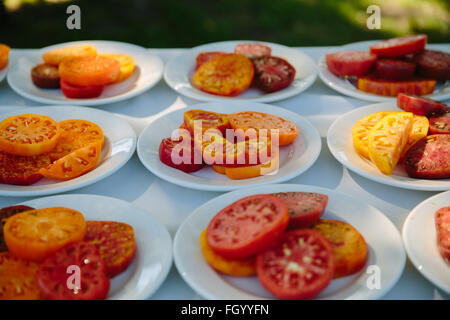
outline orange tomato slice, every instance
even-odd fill
[[[197,69],[192,79],[192,82],[194,86],[203,91],[213,94],[225,96],[234,96],[240,94],[249,87],[252,82],[254,75],[254,68],[250,59],[241,54],[226,54],[222,55],[219,55],[204,63]]]
[[[2,252],[0,255],[0,300],[38,300],[40,297],[40,292],[37,286],[36,276],[39,266],[39,264],[15,257],[8,252]]]
[[[299,129],[297,125],[292,122],[275,115],[252,111],[244,111],[236,113],[229,114],[228,117],[231,127],[235,130],[242,129],[244,132],[249,129],[254,129],[258,132],[262,129],[267,130],[268,137],[271,137],[271,128],[279,131],[279,146],[287,145],[293,142],[299,133]]]
[[[100,141],[102,146],[104,145],[104,135],[102,129],[96,124],[86,120],[72,119],[59,122],[61,133],[60,138],[56,146],[49,154],[53,162],[75,151],[76,150],[95,142]]]
[[[75,151],[59,159],[46,168],[42,168],[38,171],[42,176],[53,179],[62,180],[69,180],[80,176],[92,170],[96,167],[100,160],[102,145],[101,141],[97,141]]]
[[[436,84],[436,80],[430,79],[424,79],[402,80],[397,81],[380,79],[372,76],[364,76],[362,77],[358,77],[357,82],[357,87],[359,90],[378,95],[396,97],[399,93],[403,93],[413,95],[423,95],[430,94],[434,91]]]
[[[10,50],[10,47],[4,44],[0,44],[0,70],[6,67],[8,63],[9,54]]]
[[[43,209],[31,210],[16,214],[8,219],[4,227],[4,239],[9,251],[15,256],[24,259],[32,261],[41,261],[66,245],[75,242],[80,241],[84,238],[86,230],[86,222],[82,214],[76,210],[60,207],[52,207]]]
[[[69,46],[52,50],[44,53],[43,56],[44,63],[48,63],[56,66],[60,64],[64,59],[71,58],[89,56],[93,57],[97,55],[97,51],[95,47],[89,44],[85,44],[81,45],[77,45]]]
[[[200,243],[202,252],[205,259],[212,268],[222,273],[227,275],[243,277],[255,275],[256,273],[256,261],[255,257],[248,258],[239,260],[226,259],[214,252],[207,242],[207,229],[204,229],[200,236]]]
[[[0,151],[14,155],[29,156],[39,155],[51,151],[56,145],[60,136],[60,129],[58,123],[51,118],[45,115],[23,114],[21,115],[9,117],[0,122]]]
[[[64,60],[60,63],[59,68],[60,78],[68,83],[79,86],[100,86],[110,84],[116,82],[120,75],[120,63],[114,59],[102,56],[85,56],[87,57],[82,57],[67,59]]]
[[[100,56],[110,58],[111,58],[119,62],[120,66],[120,74],[118,78],[115,82],[120,82],[125,80],[129,78],[133,73],[135,69],[135,64],[134,59],[130,56],[124,54],[104,53],[103,53],[98,56]]]

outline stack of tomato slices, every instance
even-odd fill
[[[34,300],[39,299],[62,300],[98,300],[107,298],[110,285],[110,279],[125,271],[133,260],[136,248],[133,228],[126,223],[110,221],[86,221],[80,212],[69,208],[59,207],[37,209],[20,205],[1,209],[0,214],[1,229],[0,238],[0,300]]]
[[[260,282],[267,290],[280,299],[312,299],[328,286],[332,279],[344,277],[358,272],[364,267],[367,257],[367,248],[364,238],[354,227],[342,221],[321,219],[328,201],[328,196],[320,193],[300,192],[285,192],[273,194],[257,194],[243,198],[227,206],[217,213],[200,236],[200,243],[204,257],[211,267],[224,274],[243,277],[257,275]]]
[[[399,94],[397,98],[397,106],[405,111],[380,111],[368,115],[359,120],[352,129],[353,143],[356,151],[363,157],[371,160],[383,174],[391,174],[399,163],[403,164],[408,175],[415,178],[428,179],[441,179],[450,178],[450,108],[444,103],[416,96]]]
[[[326,63],[329,70],[335,75],[345,77],[356,77],[356,85],[359,90],[383,96],[395,96],[399,93],[404,93],[416,95],[423,95],[430,94],[434,91],[437,81],[446,81],[450,79],[450,54],[432,50],[426,50],[427,35],[414,35],[405,37],[395,38],[375,43],[370,47],[370,51],[345,51],[326,54]]]
[[[135,67],[134,61],[132,57],[122,54],[104,53],[100,55],[95,47],[89,44],[76,45],[55,49],[44,53],[43,56],[44,63],[36,66],[31,70],[31,77],[34,84],[40,88],[49,89],[61,88],[64,95],[69,98],[83,99],[84,98],[94,98],[100,96],[105,85],[117,83],[126,80],[133,74]]]
[[[47,115],[23,114],[9,117],[0,122],[0,183],[18,185],[30,185],[38,181],[43,177],[59,180],[70,180],[82,175],[94,169],[100,161],[101,151],[104,145],[104,136],[101,128],[96,124],[86,120],[66,120],[57,122]]]
[[[196,70],[192,78],[193,85],[199,89],[208,93],[224,96],[235,96],[242,93],[252,85],[267,93],[278,91],[287,87],[293,82],[296,72],[295,68],[287,61],[283,58],[272,56],[270,47],[259,43],[241,43],[235,46],[234,53],[228,53],[220,51],[214,51],[202,52],[196,56]]]
[[[180,128],[175,130],[171,138],[162,139],[159,149],[159,155],[160,161],[169,166],[187,173],[194,172],[203,168],[206,164],[211,165],[215,171],[226,176],[231,179],[247,179],[271,173],[278,169],[280,153],[279,146],[285,146],[291,144],[298,135],[299,129],[294,123],[274,115],[252,111],[246,111],[229,114],[224,114],[202,110],[195,109],[184,112],[184,121]]]

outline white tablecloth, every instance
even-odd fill
[[[326,142],[327,129],[336,117],[346,112],[369,103],[341,95],[326,86],[321,80],[317,79],[313,86],[303,93],[290,99],[272,103],[303,115],[317,127],[322,137],[323,147],[317,162],[305,173],[287,182],[313,185],[333,189],[363,199],[381,211],[401,230],[404,221],[410,210],[422,201],[436,193],[430,192],[411,191],[392,187],[373,182],[350,172],[334,159],[328,149]],[[167,228],[173,237],[178,227],[190,212],[221,193],[192,190],[174,185],[158,178],[145,169],[135,154],[125,166],[113,175],[93,185],[76,190],[69,193],[88,194],[96,194],[119,198],[133,203],[157,217]],[[138,134],[152,118],[168,111],[199,102],[178,95],[161,80],[156,86],[140,96],[118,103],[96,107],[125,117],[133,126]],[[400,280],[384,298],[389,299],[449,299],[448,295],[439,290],[416,270],[412,264],[408,261]],[[184,282],[174,265],[168,277],[151,299],[202,299]],[[26,99],[13,92],[4,80],[0,85],[0,112],[7,112],[19,106],[35,106],[39,104]],[[334,47],[304,47],[299,49],[317,60],[326,52]],[[171,57],[182,52],[182,49],[149,49],[155,54],[160,56],[165,62]],[[30,198],[23,198],[0,197],[0,207],[17,204]],[[19,56],[33,53],[33,50],[12,49],[11,58],[12,63]]]

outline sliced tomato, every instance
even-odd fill
[[[34,210],[34,208],[22,205],[18,205],[14,206],[7,207],[0,209],[0,252],[7,251],[8,249],[4,240],[3,229],[3,228],[6,223],[7,219],[16,214],[26,211],[30,210]]]
[[[339,278],[353,274],[361,270],[365,265],[367,257],[367,246],[363,236],[352,226],[342,221],[323,219],[321,219],[311,227],[312,229],[318,232],[328,239],[333,247],[335,267],[334,274],[334,278]]]
[[[224,96],[235,96],[246,90],[252,82],[254,74],[254,70],[252,62],[246,56],[239,54],[225,54],[223,55],[219,55],[206,62],[197,69],[192,79],[193,85],[199,89],[208,93]]]
[[[236,260],[230,259],[226,259],[214,252],[208,244],[207,239],[207,228],[200,234],[200,243],[203,255],[205,259],[212,268],[226,275],[243,277],[255,275],[256,273],[256,257],[252,257],[244,259]]]
[[[280,299],[309,299],[313,298],[326,288],[333,278],[334,270],[334,258],[332,246],[327,239],[317,232],[309,229],[298,229],[286,232],[271,248],[257,255],[257,275],[262,285],[270,292]]]
[[[39,172],[40,169],[48,167],[51,163],[51,159],[48,154],[44,154],[36,156],[19,156],[11,155],[6,153],[0,152],[0,183],[15,185],[30,185],[35,183],[43,177]]]
[[[40,297],[40,292],[37,286],[36,279],[36,275],[39,267],[40,266],[36,263],[15,257],[8,252],[0,252],[0,300],[38,300]]]
[[[412,119],[411,128],[409,136],[406,144],[401,154],[400,160],[404,159],[404,156],[409,149],[410,148],[417,142],[427,135],[429,130],[429,119],[424,116],[418,116],[414,115]]]
[[[408,150],[405,156],[405,168],[408,175],[415,178],[428,179],[443,179],[450,178],[450,134],[440,134],[436,135],[430,135],[420,140]]]
[[[429,117],[434,115],[438,115],[446,111],[450,112],[450,107],[446,104],[442,102],[433,100],[423,97],[412,95],[408,95],[403,93],[399,93],[397,97],[397,106],[405,111],[414,113],[416,115]]]
[[[109,290],[110,284],[108,277],[106,275],[106,266],[96,246],[92,244],[81,241],[82,242],[72,243],[61,249],[43,261],[37,273],[37,283],[44,299],[55,300],[100,300],[106,298]],[[77,288],[76,278],[78,275],[80,282],[80,288]],[[77,275],[77,269],[73,267],[78,267],[79,273]]]
[[[103,57],[111,58],[119,62],[120,68],[120,72],[119,76],[115,82],[113,83],[116,83],[124,81],[130,77],[133,73],[135,69],[135,64],[134,60],[131,56],[123,54],[111,53],[103,53],[99,55]]]
[[[406,55],[423,51],[427,42],[427,35],[423,34],[418,34],[420,35],[415,35],[403,37],[394,38],[378,42],[372,45],[370,48],[371,53],[373,53],[379,56],[392,58],[404,56]]]
[[[59,48],[43,53],[43,58],[44,62],[53,65],[57,66],[65,59],[80,57],[89,56],[96,56],[97,52],[96,48],[92,45],[88,44],[84,44],[80,45],[76,45]]]
[[[91,86],[80,86],[74,85],[62,79],[61,78],[60,83],[61,89],[63,93],[67,98],[80,99],[95,98],[99,96],[100,96],[103,91],[103,86],[97,86],[99,85]]]
[[[21,258],[33,261],[41,261],[69,243],[77,242],[83,239],[86,231],[86,223],[82,214],[76,210],[60,207],[49,208],[25,211],[12,216],[6,222],[4,229],[4,238],[10,252],[14,255]]]
[[[287,226],[289,221],[289,217],[286,204],[280,199],[270,195],[264,194],[258,194],[243,198],[227,206],[217,213],[208,225],[207,234],[207,241],[211,248],[218,254],[227,259],[242,259],[251,257],[265,249],[283,233]]]
[[[48,64],[40,64],[32,68],[31,73],[31,77],[34,84],[38,87],[47,89],[58,88],[60,87],[60,80],[58,67]]]
[[[443,258],[450,261],[450,206],[444,207],[436,211],[435,216],[435,222],[439,251]]]
[[[60,130],[59,125],[51,118],[45,115],[23,114],[22,115],[12,116],[5,119],[0,123],[0,151],[14,155],[25,156],[30,156],[39,155],[50,151],[54,148],[58,141],[60,136]]]
[[[362,91],[368,92],[374,94],[385,96],[392,96],[394,97],[401,93],[416,95],[423,95],[430,94],[433,92],[436,85],[436,80],[419,79],[399,81],[387,80],[380,79],[372,76],[368,76],[366,77],[358,77],[357,82],[357,88]]]
[[[425,50],[421,52],[414,56],[414,60],[417,64],[417,74],[423,77],[428,78],[444,81],[450,80],[450,53],[432,50]]]
[[[241,44],[237,44],[234,50],[235,53],[242,54],[246,56],[251,59],[266,56],[271,56],[271,49],[269,46],[258,43],[239,43]]]
[[[206,62],[219,55],[223,55],[227,53],[220,51],[210,51],[208,52],[202,52],[197,55],[196,60],[196,70],[202,65]]]
[[[322,216],[328,202],[328,196],[320,193],[302,192],[280,192],[273,195],[283,200],[288,207],[289,217],[290,215],[289,229],[304,228],[308,227],[315,223]]]
[[[8,63],[9,57],[10,47],[4,44],[1,44],[0,42],[0,70],[6,67]]]
[[[106,275],[111,278],[125,271],[131,263],[134,256],[136,247],[135,242],[134,231],[132,227],[126,223],[110,221],[87,221],[87,227],[84,241],[95,245],[99,250],[100,254],[106,265]]]
[[[294,81],[296,73],[296,69],[288,62],[284,59],[278,57],[270,56],[265,56],[252,59],[255,69],[255,77],[254,81],[257,87],[262,90],[266,92],[275,92],[283,89],[289,86]]]
[[[192,109],[184,112],[184,122],[185,126],[190,132],[193,136],[194,132],[195,124],[199,126],[198,130],[199,132],[203,132],[210,129],[216,129],[220,131],[224,136],[226,133],[226,129],[230,129],[230,125],[228,120],[227,115],[214,112],[196,109]],[[200,123],[201,125],[201,131],[200,130]]]
[[[374,68],[377,57],[376,55],[365,51],[345,51],[343,52],[335,52],[326,54],[325,58],[327,66],[330,72],[336,75],[341,76],[360,76],[364,75],[368,73]]]
[[[97,141],[79,149],[59,159],[46,168],[41,168],[38,172],[44,176],[51,179],[64,180],[69,180],[80,176],[96,168],[100,161],[102,146],[102,141]]]
[[[378,59],[376,62],[376,72],[378,77],[382,79],[393,80],[403,80],[412,79],[414,76],[415,68],[416,66],[414,62],[398,60],[390,59]]]
[[[166,138],[161,141],[159,148],[159,160],[166,165],[184,172],[188,173],[197,171],[204,167],[201,151],[195,148],[193,137],[185,129],[180,132],[186,133],[180,135],[179,139]]]
[[[450,134],[450,112],[437,116],[431,117],[430,120],[430,134]]]

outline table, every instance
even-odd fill
[[[409,212],[419,203],[437,193],[399,189],[373,182],[347,170],[329,152],[326,141],[327,130],[336,117],[348,111],[371,103],[343,96],[329,88],[318,78],[307,91],[295,97],[272,104],[298,113],[310,120],[318,129],[321,135],[323,144],[320,156],[317,161],[307,172],[285,183],[306,184],[328,188],[360,198],[381,211],[401,230],[404,221]],[[95,184],[68,193],[104,195],[129,201],[153,214],[166,226],[173,238],[179,225],[190,212],[207,201],[219,195],[220,193],[193,190],[174,185],[158,178],[144,168],[135,154],[126,165],[114,174]],[[126,101],[95,107],[103,110],[115,113],[127,119],[138,134],[153,118],[163,113],[199,102],[194,100],[180,96],[161,80],[156,86],[139,96]],[[398,283],[385,295],[383,299],[449,299],[450,297],[438,289],[418,272],[408,260],[405,269]],[[151,299],[203,299],[186,284],[173,266],[167,278]],[[39,104],[23,98],[10,89],[5,80],[0,83],[0,112],[7,112],[18,107],[38,106]],[[301,47],[300,50],[317,60],[326,52],[336,47]],[[166,62],[173,56],[182,53],[184,49],[148,49],[153,53],[159,56]],[[16,204],[31,199],[25,198],[0,197],[0,207]],[[10,54],[12,63],[20,56],[33,53],[35,50],[13,49]]]

